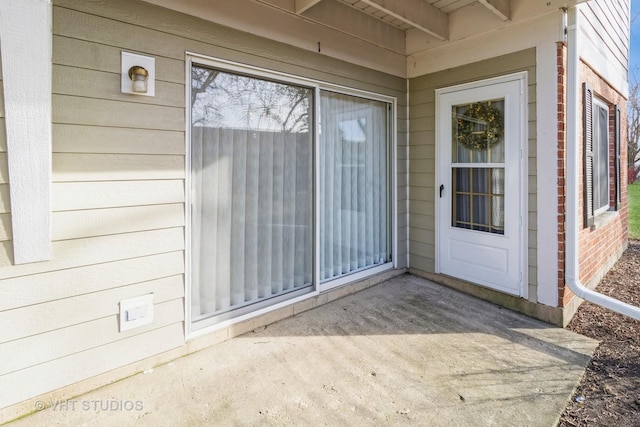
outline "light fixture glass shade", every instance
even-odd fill
[[[132,81],[132,91],[138,93],[147,93],[147,86],[148,72],[145,68],[138,66],[134,66],[130,68],[128,73],[130,78]]]

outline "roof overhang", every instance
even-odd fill
[[[519,26],[526,26],[546,15],[560,15],[562,10],[589,0],[458,0],[454,2],[444,2],[437,0],[144,0],[150,3],[192,15],[220,24],[337,58],[349,61],[403,77],[407,77],[406,59],[449,44],[458,45],[466,40],[472,44],[474,39],[487,33]],[[542,35],[535,32],[525,36],[534,39]]]

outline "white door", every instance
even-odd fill
[[[525,291],[522,278],[523,250],[523,167],[524,79],[522,75],[437,91],[437,147],[439,172],[436,182],[438,214],[438,239],[437,266],[439,272],[514,295],[524,295]]]

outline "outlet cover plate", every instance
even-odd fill
[[[153,305],[154,293],[144,295],[124,300],[121,300],[119,304],[120,308],[119,317],[120,332],[128,330],[152,323],[154,316],[154,303]]]

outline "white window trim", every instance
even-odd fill
[[[316,297],[323,292],[379,274],[397,267],[397,172],[396,168],[397,150],[396,124],[397,120],[397,99],[394,97],[302,77],[231,61],[207,56],[187,51],[185,65],[185,121],[186,125],[185,138],[185,293],[185,340],[188,341],[228,327],[234,324]],[[314,90],[314,140],[313,201],[314,223],[313,270],[313,290],[306,294],[288,299],[254,311],[195,330],[192,329],[191,297],[191,208],[193,197],[191,193],[191,132],[190,128],[191,118],[191,72],[193,64],[200,64],[217,68],[226,71],[249,75],[307,87]],[[389,127],[389,192],[390,214],[389,225],[391,229],[390,240],[392,262],[367,268],[327,281],[320,282],[319,259],[319,207],[317,201],[317,196],[319,189],[319,170],[316,166],[316,161],[319,157],[318,143],[320,126],[320,90],[324,90],[389,103],[392,107]]]

